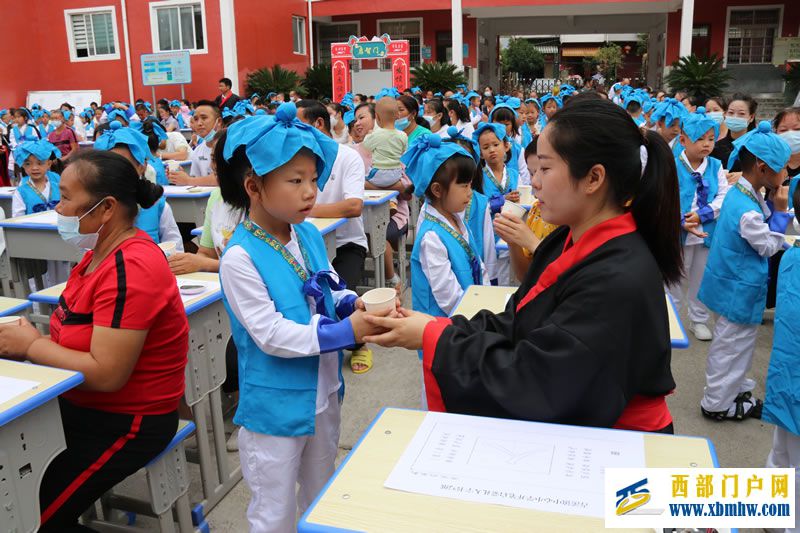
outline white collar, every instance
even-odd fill
[[[760,192],[755,190],[751,183],[746,179],[742,175],[737,182],[738,184],[752,193],[758,202],[764,214],[765,219],[771,215],[771,211],[768,207]]]
[[[699,166],[695,169],[693,169],[693,172],[697,172],[703,175],[708,165],[708,157],[705,157]],[[680,155],[681,159],[685,162],[690,169],[693,168],[684,150]]]

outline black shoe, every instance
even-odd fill
[[[738,394],[734,401],[736,408],[733,415],[729,415],[727,410],[725,411],[711,412],[701,407],[701,412],[704,417],[717,421],[732,420],[741,421],[747,418],[751,418],[760,419],[762,415],[763,403],[759,398],[751,402],[752,396],[750,391]]]

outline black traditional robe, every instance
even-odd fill
[[[676,387],[670,370],[671,352],[668,318],[663,282],[656,262],[629,215],[622,215],[588,230],[575,246],[586,256],[576,261],[560,261],[545,273],[545,269],[563,254],[570,229],[560,228],[543,241],[537,249],[525,279],[501,315],[483,311],[470,320],[460,317],[438,320],[427,325],[424,336],[423,362],[429,409],[458,413],[577,425],[657,431],[672,424],[664,397]],[[542,287],[548,278],[555,281],[550,286]]]

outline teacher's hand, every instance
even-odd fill
[[[427,314],[411,311],[401,308],[400,312],[401,316],[397,318],[365,315],[365,320],[375,326],[389,331],[378,335],[368,335],[362,340],[386,347],[403,347],[408,349],[417,350],[422,348],[423,334],[428,323],[432,322],[435,318]]]
[[[21,318],[19,326],[15,324],[0,326],[0,357],[21,360],[25,359],[29,348],[37,339],[42,338],[40,333],[26,318]]]

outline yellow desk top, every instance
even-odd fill
[[[322,233],[333,225],[337,225],[341,223],[342,219],[340,218],[320,218],[310,217],[306,220],[311,223]]]
[[[461,300],[452,314],[471,318],[480,311],[485,309],[497,313],[503,312],[509,296],[517,291],[517,287],[477,286],[470,286],[466,290]],[[671,341],[674,347],[686,347],[688,340],[668,295],[664,293],[667,304]]]
[[[0,419],[11,410],[23,403],[50,390],[53,392],[47,399],[57,396],[54,388],[61,386],[66,382],[75,382],[72,387],[60,387],[67,390],[82,382],[83,378],[77,372],[49,367],[0,359],[0,376],[12,378],[39,382],[38,386],[14,397],[0,404]],[[75,380],[77,375],[79,379]]]
[[[425,412],[388,408],[382,412],[371,428],[352,452],[306,518],[309,525],[359,531],[402,532],[482,532],[491,531],[506,532],[603,530],[604,519],[544,512],[527,509],[471,502],[387,489],[383,484],[415,434],[425,416]],[[707,439],[648,433],[644,435],[646,463],[648,467],[714,467],[714,459]]]
[[[27,300],[5,297],[0,297],[0,316],[4,316],[12,312],[21,311],[30,306],[30,302]]]

